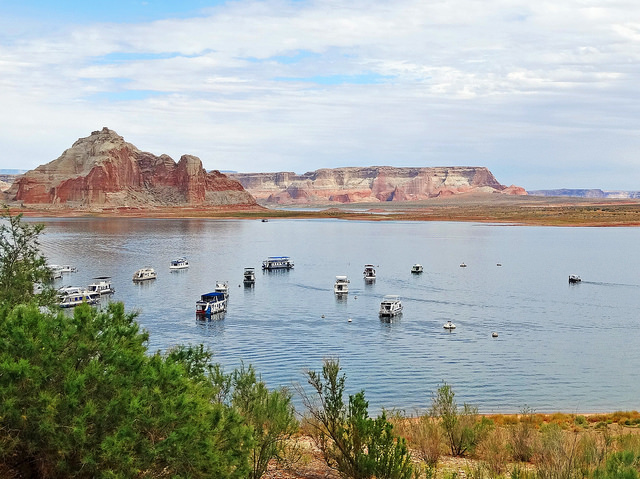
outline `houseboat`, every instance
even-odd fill
[[[379,314],[382,317],[392,317],[401,313],[403,308],[400,298],[396,295],[385,295],[381,303]]]
[[[255,269],[251,267],[245,267],[244,270],[243,277],[243,281],[245,285],[251,285],[255,283]]]
[[[134,282],[139,282],[156,279],[157,274],[153,268],[149,267],[144,268],[140,269],[134,273],[133,278],[132,278]]]
[[[78,287],[63,287],[58,290],[58,305],[63,308],[74,307],[82,303],[95,304],[100,300],[100,293],[91,292],[86,289]]]
[[[210,316],[213,314],[220,313],[226,311],[227,299],[222,292],[213,292],[201,295],[201,299],[196,302],[196,315],[201,316]]]
[[[420,264],[414,264],[411,269],[411,273],[415,274],[419,274],[423,272],[423,266]]]
[[[373,264],[366,264],[364,267],[364,271],[363,273],[365,281],[374,281],[376,278],[376,272]]]
[[[228,282],[224,281],[217,281],[216,284],[215,288],[215,292],[223,294],[226,300],[228,298],[229,292]]]
[[[106,294],[111,294],[115,292],[115,288],[111,285],[111,278],[107,276],[103,276],[94,278],[94,283],[88,285],[88,291],[97,293],[101,295]]]
[[[189,267],[189,263],[185,257],[181,257],[171,261],[170,264],[170,270],[176,270],[185,269]]]
[[[348,285],[350,281],[348,280],[347,276],[336,276],[336,279],[334,285],[334,293],[338,295],[347,294],[348,292]]]
[[[288,256],[272,256],[263,261],[262,266],[263,270],[291,269],[295,266],[293,262]]]

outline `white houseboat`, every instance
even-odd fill
[[[396,295],[385,295],[381,303],[379,314],[382,317],[391,317],[399,314],[402,312],[403,308],[400,298]]]
[[[340,295],[349,293],[348,292],[348,285],[350,281],[348,280],[347,276],[336,276],[336,279],[334,285],[334,293]]]
[[[189,263],[187,259],[185,257],[181,257],[171,261],[170,264],[170,270],[174,270],[185,269],[189,267]]]
[[[201,295],[201,299],[196,302],[196,315],[201,316],[210,316],[213,314],[220,313],[226,311],[227,299],[223,293],[217,292],[213,292]]]
[[[423,272],[423,267],[421,264],[417,264],[417,263],[413,265],[411,269],[411,273],[415,274],[419,274]]]
[[[373,264],[366,264],[364,267],[364,271],[363,273],[365,281],[374,281],[376,278],[376,272]]]
[[[115,288],[113,287],[111,282],[111,278],[107,276],[103,276],[94,278],[94,283],[88,285],[88,291],[97,293],[101,295],[106,294],[111,294],[115,292]]]
[[[243,281],[245,285],[250,285],[255,283],[255,269],[251,267],[245,267],[244,270],[243,277]]]
[[[290,269],[294,267],[293,261],[287,256],[272,256],[263,261],[262,266],[262,270]]]
[[[100,300],[100,293],[91,292],[84,288],[78,287],[63,287],[58,290],[58,305],[63,308],[73,307],[83,303],[95,304]]]
[[[217,281],[216,284],[214,292],[220,293],[224,295],[225,299],[227,299],[229,294],[229,289],[228,282],[226,281]]]
[[[139,282],[156,279],[157,274],[153,268],[149,267],[144,268],[140,269],[134,273],[133,278],[132,278],[134,282]]]

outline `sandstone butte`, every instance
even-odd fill
[[[262,204],[284,204],[359,203],[417,201],[437,197],[445,197],[469,193],[482,193],[512,195],[527,195],[522,187],[501,185],[486,167],[403,167],[373,166],[371,167],[352,167],[318,170],[299,175],[292,172],[266,173],[238,173],[229,175],[237,180]]]
[[[184,154],[177,163],[167,155],[156,156],[150,153],[141,151],[115,132],[105,127],[101,130],[92,132],[90,136],[79,139],[57,159],[40,166],[18,178],[4,194],[6,200],[27,205],[53,205],[58,207],[95,209],[119,207],[144,208],[149,207],[206,206],[225,206],[241,208],[257,207],[255,198],[243,188],[239,182],[217,171],[208,172],[203,168],[200,158]]]

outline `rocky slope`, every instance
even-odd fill
[[[17,201],[27,204],[48,204],[81,207],[120,206],[135,207],[158,206],[217,206],[222,205],[255,206],[257,201],[238,182],[217,171],[207,173],[198,157],[184,154],[177,163],[167,155],[156,156],[150,153],[141,151],[113,131],[105,127],[101,130],[92,132],[90,136],[78,140],[57,159],[28,172],[17,179],[5,194],[9,201]]]
[[[281,204],[295,204],[337,202],[342,203],[400,201],[414,201],[430,198],[476,192],[508,194],[513,195],[526,195],[526,191],[522,188],[515,186],[508,187],[501,185],[486,167],[442,167],[404,168],[383,166],[381,167],[353,167],[330,169],[322,169],[300,175],[290,172],[268,173],[236,173],[229,176],[238,180],[255,198],[264,203]]]

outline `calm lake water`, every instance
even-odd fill
[[[589,412],[640,409],[640,335],[638,331],[640,304],[640,228],[573,228],[506,226],[464,223],[319,220],[273,220],[269,221],[186,219],[41,219],[46,226],[41,245],[51,263],[75,265],[79,270],[56,284],[87,286],[95,276],[112,276],[116,291],[111,300],[123,301],[127,310],[137,310],[140,325],[150,332],[149,350],[166,350],[177,344],[205,344],[228,372],[242,363],[253,365],[270,387],[305,383],[304,370],[321,368],[323,357],[340,358],[350,393],[364,389],[372,410],[398,408],[410,413],[429,407],[432,394],[444,380],[453,386],[458,402],[470,402],[484,412],[517,412],[526,405],[538,411]],[[213,290],[216,280],[230,281],[230,298],[225,319],[205,321],[195,319],[195,302],[200,295]],[[379,303],[385,294],[400,294],[405,308],[402,316],[388,323],[378,319]],[[290,255],[296,266],[291,271],[262,273],[261,260],[274,255]],[[351,282],[347,299],[337,299],[332,291],[335,275],[347,275]],[[155,267],[159,278],[144,284],[132,283],[133,271],[145,266]],[[256,267],[256,287],[241,287],[243,267]],[[169,272],[169,260],[185,255],[192,265],[188,270]],[[378,277],[374,284],[365,284],[362,277],[364,263],[376,264]],[[414,276],[409,272],[414,263],[424,264],[424,274]],[[569,273],[582,276],[582,284],[568,284]],[[450,319],[458,328],[450,333],[441,328]]]

